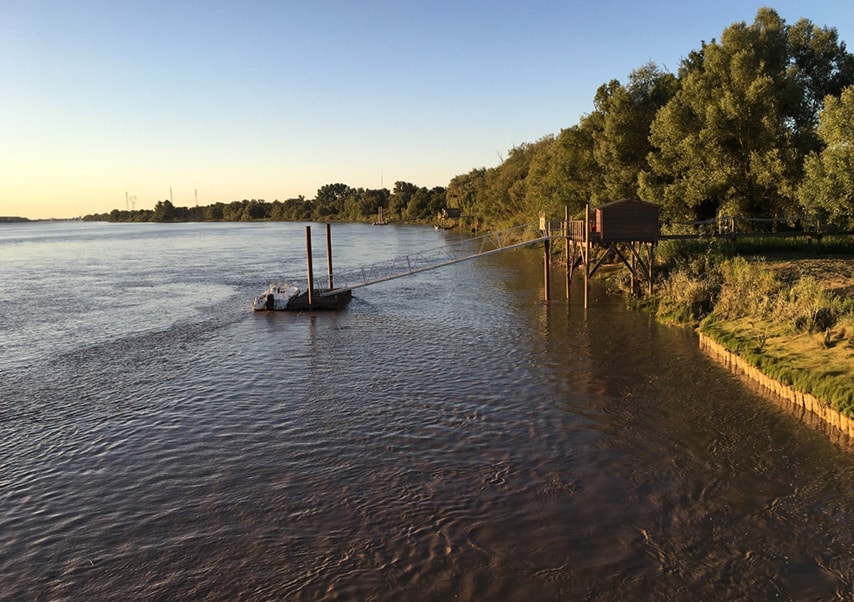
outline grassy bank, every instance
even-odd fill
[[[659,319],[665,323],[693,326],[773,379],[815,396],[847,416],[854,417],[854,262],[852,240],[840,237],[818,247],[805,241],[773,241],[763,246],[762,240],[736,244],[716,240],[701,242],[668,241],[660,245],[657,293],[648,303]]]

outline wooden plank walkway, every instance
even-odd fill
[[[482,257],[509,250],[543,242],[552,237],[540,231],[536,223],[530,223],[512,228],[462,240],[437,248],[396,257],[390,260],[363,266],[348,271],[338,272],[334,275],[334,288],[328,289],[321,293],[321,297],[332,296],[358,288],[368,286]],[[324,287],[323,279],[319,278],[315,280],[315,288],[320,289]]]

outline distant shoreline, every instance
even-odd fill
[[[80,218],[48,218],[32,219],[24,217],[12,216],[0,216],[0,224],[5,223],[30,223],[51,222],[80,221]]]

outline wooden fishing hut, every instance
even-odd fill
[[[623,199],[595,207],[594,220],[590,220],[590,206],[586,207],[584,220],[567,220],[567,266],[569,283],[576,268],[583,267],[585,281],[584,306],[588,307],[589,278],[609,260],[619,259],[628,269],[631,275],[631,294],[638,294],[641,283],[646,283],[648,295],[652,293],[654,256],[654,248],[660,236],[659,209],[657,205],[636,199]]]
[[[448,229],[457,225],[458,221],[461,217],[461,209],[457,208],[442,208],[437,215],[438,221],[437,229]]]

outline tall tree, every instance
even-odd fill
[[[527,215],[525,209],[525,202],[527,190],[527,178],[532,160],[539,150],[550,143],[551,139],[547,137],[542,139],[535,143],[527,143],[516,146],[510,150],[506,159],[497,167],[487,170],[485,179],[486,183],[486,202],[481,208],[481,214],[491,223],[503,222],[508,223],[523,223],[532,221],[536,219],[537,215]]]
[[[846,76],[835,67],[826,72],[819,68],[822,58],[835,57],[845,70],[848,58],[830,30],[819,31],[805,21],[790,29],[773,9],[761,8],[753,24],[735,23],[723,32],[720,44],[714,41],[689,55],[680,68],[680,90],[660,112],[651,126],[651,141],[655,149],[649,156],[650,169],[642,176],[642,194],[649,200],[659,199],[669,217],[708,218],[720,211],[741,215],[797,215],[796,189],[802,174],[804,147],[809,147],[813,128],[810,116],[818,90],[838,85]]]
[[[647,156],[653,150],[650,141],[650,127],[659,109],[673,97],[678,87],[678,80],[673,74],[664,72],[653,63],[649,63],[631,73],[628,85],[624,86],[615,80],[601,86],[595,95],[594,106],[601,115],[601,129],[594,138],[594,155],[602,173],[605,197],[611,200],[639,197],[639,174],[647,168]]]
[[[594,157],[594,137],[601,128],[601,114],[595,112],[582,118],[578,125],[564,129],[547,145],[540,148],[532,159],[528,179],[526,204],[528,213],[535,215],[542,211],[552,218],[562,217],[566,206],[572,215],[577,215],[589,201],[596,204],[600,197],[604,198],[601,172]]]
[[[486,168],[477,168],[465,174],[454,176],[449,183],[445,194],[447,207],[460,209],[463,216],[477,226],[479,222],[478,217],[481,213],[481,207],[485,204],[486,190]]]
[[[834,226],[847,229],[854,227],[854,87],[849,87],[843,91],[839,99],[829,96],[825,102],[825,106],[819,118],[818,133],[825,146],[821,153],[813,153],[806,158],[805,178],[798,191],[800,201],[813,217],[823,223],[829,223]]]
[[[162,222],[174,221],[176,217],[176,209],[171,201],[167,200],[158,201],[154,207],[153,221]]]
[[[412,197],[419,188],[417,185],[403,181],[397,181],[389,198],[388,207],[390,216],[394,219],[403,219],[405,212]]]
[[[343,212],[346,199],[352,195],[354,191],[347,185],[342,183],[326,184],[318,189],[314,203],[313,216],[317,220],[332,219],[337,219],[337,216]]]

